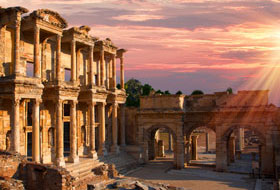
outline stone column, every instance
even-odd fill
[[[89,83],[90,85],[94,85],[94,79],[93,64],[93,46],[90,46],[89,49],[89,58],[90,72]]]
[[[110,80],[110,78],[109,80],[110,76],[109,73],[110,75],[109,70],[110,70],[109,67],[110,61],[106,61],[104,62],[106,66],[106,88],[109,89],[110,85],[109,87],[110,83],[109,84]]]
[[[190,164],[191,158],[191,139],[190,137],[187,141],[186,146],[186,160],[187,164]]]
[[[79,156],[77,154],[77,133],[76,116],[76,109],[77,101],[73,101],[71,102],[70,119],[71,117],[70,122],[71,122],[70,125],[70,152],[69,161],[73,163],[75,163],[79,162]]]
[[[16,152],[20,153],[20,124],[19,120],[20,116],[20,108],[19,110],[20,104],[20,100],[19,98],[15,98],[13,101],[13,117],[11,117],[11,121],[13,118],[12,135],[12,150]]]
[[[15,26],[14,41],[14,48],[15,46],[14,51],[14,74],[16,75],[20,74],[20,34],[21,22],[20,20],[16,20],[15,22]]]
[[[35,26],[34,31],[34,77],[38,78],[42,77],[40,75],[40,57],[39,53],[40,45],[40,28],[37,26]]]
[[[169,151],[172,151],[172,135],[170,131],[169,133],[169,140],[168,138],[169,142]]]
[[[124,58],[123,57],[124,56],[120,57],[120,77],[121,89],[124,89]]]
[[[106,85],[104,83],[105,72],[104,63],[104,52],[103,48],[100,52],[100,62],[99,60],[100,66],[100,85],[102,86]]]
[[[184,143],[183,128],[181,127],[177,127],[176,132],[177,139],[176,142],[174,157],[176,161],[176,169],[183,169],[184,167]],[[180,126],[180,124],[177,124],[177,126]]]
[[[72,40],[71,45],[71,80],[72,82],[76,82],[77,78],[76,63],[76,41],[74,40]]]
[[[209,151],[209,133],[207,132],[205,133],[206,139],[206,148],[205,152],[208,153]]]
[[[32,130],[32,160],[38,163],[40,162],[40,120],[39,122],[40,114],[40,105],[41,101],[39,100],[35,100],[34,102],[33,100],[33,104],[32,125],[33,123]]]
[[[242,151],[244,147],[244,128],[238,128],[237,131],[237,145],[236,149],[239,151]]]
[[[120,153],[119,152],[118,139],[118,128],[117,121],[118,123],[117,117],[118,105],[115,101],[112,105],[113,108],[112,113],[112,144],[111,151],[116,154]]]
[[[61,35],[57,35],[57,43],[56,58],[56,77],[57,81],[61,81]]]
[[[228,149],[229,153],[229,159],[230,163],[236,162],[235,161],[235,137],[230,137],[229,141],[229,145]]]
[[[125,140],[126,136],[125,123],[125,104],[121,104],[123,105],[120,105],[120,114],[121,114],[120,118],[121,116],[120,121],[120,143],[121,147],[125,147],[126,145],[126,138]]]
[[[107,151],[105,145],[105,107],[106,103],[104,102],[100,102],[102,103],[99,103],[98,107],[99,111],[98,109],[99,117],[99,142],[98,155],[102,156],[107,155]]]
[[[95,159],[97,158],[97,154],[95,148],[95,107],[96,103],[94,102],[90,102],[89,105],[90,121],[90,150],[89,155],[90,157]]]
[[[191,137],[192,141],[192,160],[197,160],[198,159],[197,150],[197,138],[199,137],[195,135]]]
[[[64,155],[64,134],[63,127],[62,112],[63,102],[62,100],[58,100],[56,104],[56,164],[59,166],[65,166]]]
[[[115,89],[116,87],[116,56],[114,55],[112,55],[112,81],[113,79],[112,83],[112,87],[111,88]]]

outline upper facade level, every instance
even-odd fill
[[[266,108],[270,107],[268,104],[268,96],[269,90],[257,90],[255,91],[240,91],[236,94],[230,94],[227,92],[217,92],[213,94],[197,95],[193,95],[189,96],[185,95],[158,95],[144,96],[140,98],[140,110],[143,111],[153,110],[154,111],[178,111],[195,112],[200,111],[204,112],[226,110],[230,109],[235,110],[233,109],[262,108]]]
[[[121,79],[120,83],[123,90],[124,86],[124,72],[123,59],[124,49],[118,49],[110,39],[101,40],[97,37],[90,35],[90,27],[84,26],[68,28],[67,21],[56,12],[46,9],[42,9],[36,10],[29,14],[27,9],[20,7],[0,8],[0,76],[1,80],[22,79],[32,82],[47,85],[57,85],[64,84],[82,88],[80,89],[97,88],[102,88],[109,91],[116,88],[116,73],[117,57],[120,61]]]

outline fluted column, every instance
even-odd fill
[[[120,57],[120,77],[121,89],[124,89],[124,58],[122,57]]]
[[[63,129],[62,112],[62,107],[63,102],[62,100],[58,100],[56,104],[56,164],[59,166],[65,166],[64,155],[63,153],[64,149],[64,142]]]
[[[33,102],[33,109],[32,120],[33,118],[32,125],[33,123],[32,130],[32,160],[35,162],[39,163],[40,161],[40,124],[39,120],[40,116],[40,106],[41,100],[35,99]]]
[[[95,159],[97,158],[97,154],[95,148],[96,148],[95,145],[95,107],[96,103],[94,102],[90,102],[89,105],[90,121],[90,150],[89,155],[90,157]]]
[[[109,83],[110,79],[109,81],[110,76],[109,69],[110,71],[109,67],[110,61],[106,61],[104,62],[106,66],[106,88],[109,89]]]
[[[105,107],[106,103],[102,102],[98,104],[99,121],[100,125],[99,126],[99,142],[98,155],[103,156],[107,154],[107,151],[105,145]]]
[[[122,147],[126,146],[126,142],[125,138],[126,136],[125,131],[126,133],[125,128],[125,106],[123,103],[120,107],[120,115],[121,113],[120,118],[121,116],[120,121],[120,131],[121,129],[120,134],[121,135],[120,142],[121,140],[120,144]]]
[[[118,105],[115,101],[112,105],[112,143],[111,152],[116,153],[114,154],[118,154],[119,153],[118,138],[118,126],[117,124],[118,120],[117,119]]]
[[[104,50],[101,50],[100,53],[100,62],[99,60],[100,66],[100,85],[102,86],[106,85],[104,83],[105,72],[104,61]]]
[[[40,74],[40,57],[39,53],[40,43],[40,28],[37,26],[35,26],[34,31],[34,77],[40,78],[41,77]]]
[[[89,83],[90,85],[94,85],[94,79],[93,64],[93,46],[90,46],[89,49],[89,58],[90,72]]]
[[[15,75],[21,74],[20,73],[20,34],[21,22],[20,20],[16,20],[15,22],[15,26],[14,41],[14,70]]]
[[[57,81],[61,81],[61,35],[57,35],[57,44],[56,49],[57,47],[56,52],[56,77]]]
[[[71,45],[71,81],[74,82],[78,79],[77,78],[76,75],[77,77],[76,64],[76,41],[74,40],[72,40]]]
[[[70,117],[71,118],[70,120],[71,124],[70,122],[70,154],[69,161],[73,163],[75,163],[79,162],[79,156],[77,154],[77,131],[76,118],[76,109],[77,101],[73,101],[71,102]]]
[[[112,80],[113,80],[112,84],[112,88],[116,88],[116,56],[114,55],[112,55]]]
[[[15,98],[13,101],[13,118],[12,135],[12,150],[19,153],[20,151],[20,124],[19,119],[20,111],[19,106],[20,108],[20,100],[19,98]]]

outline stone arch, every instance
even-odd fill
[[[177,140],[176,129],[174,129],[174,127],[164,124],[157,124],[153,125],[145,130],[144,138],[145,140],[148,144],[148,159],[151,160],[155,158],[155,152],[154,141],[156,132],[160,129],[165,129],[169,131],[171,133],[174,140],[175,149],[176,151],[176,144]],[[176,156],[175,154],[177,153],[174,153],[174,161]]]
[[[213,131],[216,133],[216,129],[215,126],[211,125],[210,125],[206,123],[205,124],[201,123],[202,124],[194,124],[185,126],[184,134],[186,135],[186,136],[187,141],[191,136],[192,132],[196,129],[202,127],[204,127]]]

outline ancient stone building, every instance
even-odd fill
[[[121,146],[125,146],[125,118],[124,105],[126,97],[124,86],[124,49],[118,49],[109,38],[102,40],[90,35],[90,28],[86,26],[67,28],[67,22],[56,12],[45,9],[36,10],[29,14],[27,9],[20,7],[13,7],[9,8],[0,8],[0,144],[0,149],[15,151],[27,156],[37,163],[54,163],[60,166],[64,166],[66,162],[79,162],[79,157],[89,157],[94,158],[110,153],[117,154]],[[117,59],[120,59],[120,79],[121,89],[116,89],[116,71]]]
[[[185,95],[153,95],[141,97],[140,102],[140,108],[136,110],[130,110],[127,114],[127,130],[130,135],[127,140],[139,146],[129,151],[145,162],[156,157],[157,147],[157,139],[156,135],[158,130],[163,129],[169,132],[173,138],[174,162],[174,166],[179,169],[187,166],[190,160],[197,158],[197,137],[194,133],[198,128],[202,127],[216,132],[216,170],[221,171],[227,171],[231,159],[234,159],[235,150],[242,151],[244,135],[244,129],[253,130],[260,140],[259,149],[259,166],[262,175],[274,175],[279,167],[279,140],[280,136],[279,129],[280,124],[279,119],[279,108],[268,103],[268,91],[240,91],[236,94],[229,94],[226,92],[219,92],[212,94],[187,96]],[[235,138],[238,138],[238,143],[235,148]]]

